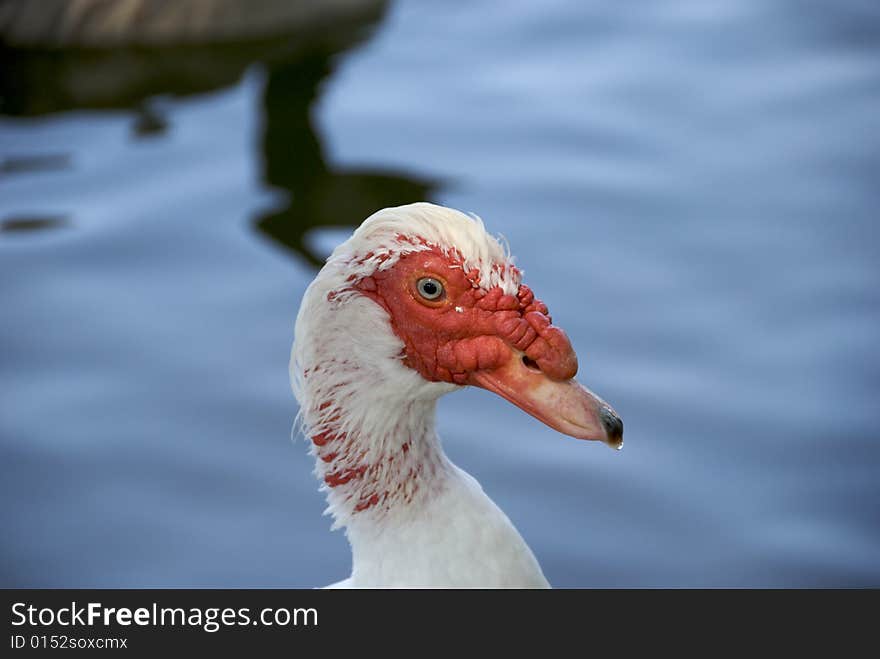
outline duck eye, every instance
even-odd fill
[[[431,301],[438,300],[444,293],[444,288],[441,282],[432,278],[421,278],[417,284],[417,289],[420,295],[425,299]]]

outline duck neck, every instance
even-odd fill
[[[418,510],[430,496],[442,489],[451,467],[435,432],[436,398],[426,398],[364,407],[365,418],[334,418],[324,425],[321,432],[312,436],[318,475],[322,482],[336,527],[361,528],[374,526],[393,517],[402,517]]]

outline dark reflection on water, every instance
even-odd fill
[[[60,228],[68,224],[67,218],[61,217],[15,216],[2,219],[0,222],[0,231],[9,232],[16,232],[40,230]]]
[[[379,208],[428,199],[436,183],[389,169],[337,169],[326,161],[319,131],[315,131],[313,113],[321,85],[332,73],[335,59],[367,38],[386,10],[383,2],[367,2],[344,20],[336,20],[331,29],[301,30],[280,36],[243,42],[178,45],[49,48],[4,46],[0,41],[0,114],[17,117],[30,117],[77,110],[130,110],[133,114],[132,133],[142,139],[161,135],[170,129],[157,99],[168,96],[183,98],[215,91],[237,83],[249,66],[262,66],[267,77],[260,103],[264,123],[262,143],[263,183],[282,200],[255,219],[258,230],[318,267],[323,256],[313,253],[304,237],[317,226],[352,227]],[[5,171],[22,171],[67,166],[66,156],[33,155],[5,160]],[[39,228],[55,226],[52,222],[17,222],[9,226]]]
[[[374,208],[425,197],[482,214],[493,231],[505,234],[527,277],[579,350],[582,381],[613,403],[627,424],[627,446],[622,453],[563,439],[486,392],[468,391],[443,399],[438,420],[449,455],[476,477],[519,527],[557,586],[880,586],[880,357],[876,338],[880,320],[880,187],[880,14],[872,2],[657,1],[635,12],[626,2],[512,3],[488,0],[457,4],[402,0],[388,8],[290,38],[232,44],[2,53],[0,143],[0,586],[317,586],[345,577],[350,553],[341,534],[331,534],[305,445],[288,442],[296,410],[286,377],[297,304],[322,256]]]
[[[5,158],[0,165],[0,174],[6,175],[42,171],[62,170],[70,167],[70,159],[69,155],[63,154],[55,154],[53,155],[23,156],[13,156]]]
[[[389,206],[428,199],[435,185],[431,182],[391,171],[336,169],[326,161],[319,133],[315,130],[312,110],[320,85],[331,72],[331,53],[317,53],[296,60],[271,66],[263,94],[264,126],[262,141],[263,165],[263,180],[272,190],[285,193],[281,206],[257,217],[257,228],[284,246],[303,256],[315,267],[323,262],[323,255],[315,254],[304,239],[310,230],[321,227],[352,227],[377,210]]]

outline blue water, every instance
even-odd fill
[[[152,98],[165,128],[138,132],[131,111],[80,106],[0,117],[0,375],[0,587],[314,587],[346,577],[351,564],[345,537],[330,531],[304,440],[289,438],[297,407],[288,388],[287,362],[298,301],[315,272],[313,263],[350,232],[349,199],[358,211],[413,195],[480,214],[493,231],[505,234],[528,280],[569,334],[581,358],[581,380],[613,404],[627,424],[624,452],[563,438],[487,392],[469,390],[443,399],[438,421],[448,454],[475,477],[518,525],[555,586],[880,586],[880,184],[880,10],[876,3],[731,0],[630,4],[574,1],[446,3],[406,0],[394,3],[369,36],[318,63],[301,110],[275,111],[282,149],[273,157],[262,142],[270,99],[267,68],[253,62],[210,91]],[[258,230],[261,219],[277,210],[279,227],[301,221],[308,231]]]

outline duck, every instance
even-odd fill
[[[490,234],[478,216],[426,202],[382,209],[370,216],[332,253],[305,292],[296,318],[289,376],[299,408],[298,429],[308,441],[334,530],[343,528],[352,552],[351,576],[330,589],[545,589],[551,587],[536,557],[510,519],[484,491],[476,479],[455,465],[447,456],[435,428],[438,399],[468,386],[490,391],[557,431],[577,439],[600,441],[618,450],[623,446],[623,422],[611,406],[577,381],[578,359],[566,332],[554,325],[547,306],[528,287],[505,242]]]
[[[283,35],[306,38],[331,26],[338,28],[352,22],[379,17],[386,11],[388,0],[250,0],[124,0],[43,0],[37,4],[29,0],[4,0],[0,5],[0,41],[19,47],[72,48],[149,47],[175,45],[189,46],[267,40]]]

